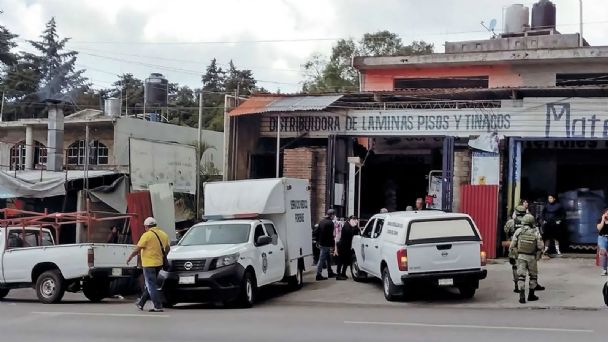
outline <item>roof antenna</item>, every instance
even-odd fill
[[[495,29],[497,24],[497,20],[492,18],[488,26],[485,25],[484,21],[481,21],[481,26],[485,28],[487,31],[492,33],[492,39],[495,39],[497,36],[495,32]]]

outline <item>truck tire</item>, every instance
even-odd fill
[[[65,281],[62,276],[59,270],[50,270],[43,273],[39,276],[36,282],[36,291],[39,301],[45,304],[49,304],[56,303],[60,302],[63,297],[65,293]]]
[[[8,294],[10,290],[11,289],[0,289],[0,299],[1,299],[5,298]]]
[[[82,289],[83,293],[87,299],[94,303],[100,302],[105,298],[109,297],[110,283],[107,279],[86,279],[83,283],[83,287]]]
[[[359,282],[365,281],[367,278],[367,273],[363,271],[360,270],[358,264],[356,257],[357,256],[353,254],[351,261],[351,265],[350,270],[351,268],[351,275],[354,281]]]
[[[242,280],[240,288],[240,292],[236,302],[237,305],[242,308],[251,308],[255,301],[255,297],[257,289],[256,282],[255,278],[252,272],[248,270],[245,273]]]
[[[302,288],[303,286],[303,270],[299,265],[297,270],[296,275],[289,277],[288,282],[289,287],[293,289],[294,290],[298,290]]]
[[[390,274],[387,268],[388,267],[384,267],[382,271],[382,277],[383,289],[384,295],[387,301],[395,301],[401,298],[402,294],[402,291],[399,286],[395,285],[390,278]]]

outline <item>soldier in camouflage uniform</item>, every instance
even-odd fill
[[[521,219],[522,227],[516,230],[511,241],[510,248],[510,254],[516,257],[518,281],[518,287],[520,296],[519,303],[526,303],[525,286],[526,274],[529,274],[529,288],[528,301],[535,301],[539,299],[535,294],[535,289],[537,285],[538,270],[537,265],[537,261],[541,258],[544,245],[539,231],[535,226],[535,220],[532,215],[527,214]]]
[[[515,207],[514,218],[507,221],[504,227],[507,241],[511,241],[514,234],[516,230],[522,226],[521,220],[526,214],[527,210],[523,205],[519,205]],[[519,293],[516,261],[516,257],[512,255],[511,250],[509,250],[509,262],[511,266],[512,270],[514,286],[514,292]]]

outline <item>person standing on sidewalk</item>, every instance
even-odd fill
[[[352,258],[351,252],[352,248],[352,240],[354,235],[358,235],[359,231],[357,218],[352,214],[344,225],[341,230],[340,237],[336,243],[337,263],[337,280],[347,280],[346,271],[347,267],[351,264]]]
[[[521,219],[522,227],[516,230],[510,245],[510,253],[516,256],[517,262],[518,285],[519,293],[519,302],[523,304],[526,303],[525,288],[526,275],[529,275],[529,288],[528,301],[535,301],[539,299],[535,294],[535,289],[537,285],[538,271],[537,261],[541,258],[543,249],[543,243],[542,238],[539,232],[535,227],[535,220],[532,215],[527,214]]]
[[[603,213],[597,224],[598,234],[598,245],[600,266],[602,269],[601,275],[604,276],[608,275],[608,207],[603,212]]]
[[[565,212],[561,204],[557,202],[557,197],[554,195],[548,195],[548,202],[542,210],[543,228],[543,236],[545,243],[545,248],[544,253],[548,254],[551,242],[554,242],[555,249],[558,256],[561,256],[559,240],[562,236],[562,221],[565,217]]]
[[[162,301],[157,286],[157,276],[165,263],[166,255],[170,249],[168,235],[163,231],[157,227],[157,221],[152,217],[147,217],[144,222],[144,226],[146,231],[141,237],[133,251],[128,257],[127,264],[136,256],[140,253],[145,283],[145,288],[140,299],[135,303],[138,309],[143,310],[147,301],[151,299],[154,305],[150,312],[163,312]]]
[[[334,247],[335,243],[334,238],[334,224],[335,212],[333,209],[329,209],[325,218],[322,219],[319,223],[319,240],[318,240],[320,252],[319,260],[317,264],[317,270],[316,281],[328,279],[322,276],[322,272],[325,265],[327,266],[328,273],[328,277],[332,278],[336,276],[331,267],[331,254],[330,250]]]

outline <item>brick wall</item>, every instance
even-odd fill
[[[459,212],[460,210],[461,185],[470,184],[471,170],[471,149],[466,149],[462,150],[455,150],[454,161],[453,196],[453,212]]]
[[[325,210],[326,182],[327,163],[326,162],[327,153],[325,148],[312,148],[305,147],[301,148],[289,149],[284,150],[283,163],[283,177],[306,179],[310,182],[311,188],[310,198],[309,200],[313,224],[318,222],[323,215]]]

